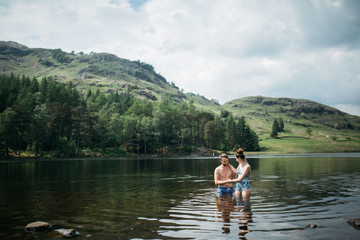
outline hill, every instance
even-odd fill
[[[50,77],[59,82],[67,82],[71,81],[80,90],[86,91],[100,88],[103,92],[108,93],[118,90],[131,90],[133,94],[145,99],[156,100],[166,95],[170,95],[177,101],[181,101],[185,96],[174,84],[168,83],[164,77],[154,71],[154,67],[149,64],[138,61],[132,61],[120,58],[112,54],[106,53],[93,53],[88,54],[82,53],[68,53],[58,49],[29,48],[15,42],[8,42],[0,41],[0,73],[10,75],[11,73],[35,77],[39,79],[43,77]]]
[[[29,48],[15,42],[8,42],[0,41],[0,74],[10,75],[11,73],[35,77],[39,80],[43,77],[50,77],[57,81],[66,83],[70,81],[85,95],[88,90],[99,89],[106,94],[117,91],[131,91],[134,96],[151,101],[158,100],[170,94],[172,100],[178,103],[192,101],[197,109],[218,114],[231,113],[236,116],[244,116],[248,124],[254,129],[261,139],[260,144],[262,150],[281,152],[323,152],[346,151],[360,151],[360,117],[349,115],[334,108],[308,100],[287,98],[272,98],[259,96],[236,99],[221,105],[215,101],[193,93],[184,93],[173,83],[169,82],[162,76],[154,71],[154,67],[147,63],[124,59],[108,53],[68,53],[58,49]],[[283,119],[285,127],[276,139],[269,137],[274,119]]]
[[[99,89],[105,93],[130,90],[132,94],[140,98],[155,101],[169,95],[174,102],[193,101],[196,107],[208,111],[219,113],[221,108],[217,102],[196,94],[190,93],[183,93],[173,82],[168,82],[164,77],[157,73],[152,65],[139,61],[133,61],[121,58],[109,53],[94,53],[86,54],[82,52],[76,53],[68,53],[58,49],[28,48],[28,47],[15,42],[0,41],[0,74],[10,75],[12,73],[31,77],[35,77],[40,80],[43,77],[50,77],[59,82],[66,83],[70,81],[84,94],[89,90]]]
[[[274,98],[259,96],[238,99],[227,102],[221,107],[235,115],[245,116],[249,124],[259,135],[262,140],[260,144],[265,150],[292,152],[317,152],[360,151],[360,118],[343,112],[331,107],[312,101],[303,99],[281,98]],[[285,125],[284,132],[280,132],[278,139],[270,138],[270,133],[272,129],[272,124],[275,119],[282,119]]]

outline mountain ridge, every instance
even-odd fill
[[[124,59],[110,53],[93,53],[87,54],[80,52],[76,54],[74,52],[70,53],[65,52],[59,49],[31,48],[13,41],[0,41],[0,66],[2,74],[16,73],[38,78],[43,76],[52,77],[56,80],[60,81],[64,80],[68,81],[72,81],[75,86],[85,79],[92,83],[92,79],[97,79],[97,84],[90,83],[90,86],[94,86],[102,88],[101,80],[108,80],[111,84],[114,78],[127,80],[130,83],[121,85],[121,81],[114,82],[123,89],[127,87],[136,89],[136,84],[148,82],[156,84],[166,90],[170,89],[176,92],[173,96],[184,98],[186,94],[190,96],[198,96],[209,102],[219,106],[230,104],[237,101],[238,99],[233,99],[221,105],[214,100],[210,100],[205,97],[197,95],[193,93],[182,93],[174,83],[168,82],[164,77],[157,73],[151,65],[143,62]],[[318,104],[327,109],[332,107],[306,99],[299,99],[287,97],[276,98],[263,96],[250,96],[239,99],[255,99],[265,105],[271,105],[275,103],[286,106],[295,101],[307,101]],[[45,58],[38,61],[43,66],[43,70],[37,63],[26,67],[26,61],[10,57],[14,55],[22,57],[32,54]],[[67,65],[67,70],[61,72],[68,72],[68,74],[52,74],[56,68],[64,69]],[[15,66],[11,66],[4,64],[4,60],[15,60]],[[75,64],[69,64],[77,60],[81,63],[88,63],[75,68]],[[111,63],[115,63],[110,66],[112,70],[104,68]],[[79,71],[75,77],[72,69]],[[26,72],[30,66],[33,72]],[[142,69],[145,73],[139,72],[138,69]],[[125,73],[120,73],[115,70],[121,70]],[[95,63],[100,63],[100,66],[96,66]],[[109,83],[104,86],[111,87]],[[53,68],[47,69],[50,65]],[[278,102],[273,100],[278,98]],[[149,100],[155,100],[150,97]],[[146,75],[147,72],[150,76]]]
[[[149,64],[138,61],[131,61],[126,59],[120,58],[113,54],[107,53],[95,53],[85,54],[81,52],[77,53],[67,53],[59,49],[29,48],[15,42],[8,42],[0,41],[0,69],[2,74],[24,74],[31,77],[41,78],[42,77],[51,77],[55,80],[61,82],[72,81],[75,86],[80,86],[79,90],[85,90],[97,88],[101,88],[107,93],[118,90],[129,89],[133,91],[135,95],[152,100],[156,100],[165,93],[170,95],[178,101],[185,97],[174,84],[167,83],[166,79],[159,74],[155,72],[153,67]]]

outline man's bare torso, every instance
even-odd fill
[[[229,166],[224,167],[222,164],[215,169],[215,174],[217,174],[220,181],[224,181],[227,180],[232,179],[233,175],[233,173]],[[224,183],[226,184],[217,185],[220,187],[232,187],[232,183]]]

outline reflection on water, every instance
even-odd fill
[[[253,215],[251,209],[250,199],[243,200],[241,197],[232,198],[234,197],[223,197],[225,198],[216,197],[216,207],[218,214],[216,214],[216,218],[220,218],[223,223],[222,229],[222,233],[228,234],[231,230],[231,222],[238,222],[239,227],[238,234],[240,237],[240,239],[246,239],[245,235],[251,231],[252,215]]]
[[[250,199],[248,199],[242,200],[241,198],[237,198],[237,205],[238,209],[241,214],[241,216],[239,220],[239,228],[240,230],[239,235],[242,236],[252,231],[249,228],[249,227],[253,221],[252,218],[252,213]],[[245,237],[241,237],[241,239],[246,239]]]
[[[186,159],[121,159],[8,161],[0,161],[0,239],[59,239],[54,233],[38,234],[29,234],[24,232],[24,226],[31,222],[40,220],[49,222],[57,228],[74,228],[81,233],[76,239],[357,239],[360,232],[345,222],[350,218],[360,217],[360,155],[347,157],[327,155],[323,156],[305,156],[249,158],[249,162],[252,166],[252,175],[251,179],[252,193],[251,202],[233,197],[227,198],[218,198],[213,180],[213,171],[219,163],[216,158]],[[315,229],[305,228],[309,222],[314,222],[319,226]],[[235,159],[230,160],[235,166]]]
[[[225,233],[230,233],[230,222],[231,218],[230,214],[232,213],[234,208],[233,199],[232,197],[221,197],[223,198],[217,197],[216,200],[216,207],[218,212],[220,212],[221,213],[216,215],[217,218],[221,218],[221,221],[224,223],[222,229],[224,234]]]

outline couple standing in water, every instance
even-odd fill
[[[251,168],[247,161],[242,148],[238,148],[240,149],[236,150],[235,157],[239,165],[236,169],[229,163],[228,155],[224,153],[220,157],[220,161],[221,165],[216,168],[214,174],[214,180],[216,185],[218,185],[218,189],[217,192],[220,197],[232,196],[235,191],[235,197],[240,197],[244,200],[249,199],[251,194],[249,178],[250,178]],[[232,183],[236,183],[236,187],[234,191]]]
[[[250,205],[250,197],[251,193],[249,180],[251,172],[251,167],[247,161],[242,148],[241,148],[236,151],[235,156],[239,166],[235,169],[229,162],[228,154],[222,154],[220,157],[220,163],[222,164],[215,169],[214,176],[215,184],[218,185],[218,198],[216,198],[216,206],[219,212],[221,210],[221,216],[223,219],[224,224],[222,228],[223,233],[229,233],[231,229],[231,225],[230,223],[232,218],[238,219],[240,232],[238,233],[241,239],[247,239],[243,236],[252,231],[248,229],[249,224],[253,222],[252,217],[252,213]],[[234,210],[234,204],[232,196],[235,191],[237,208],[241,215],[235,214],[232,217],[231,214]],[[233,183],[235,183],[235,189],[233,187]]]

